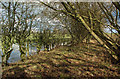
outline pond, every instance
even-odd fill
[[[13,63],[18,61],[21,60],[20,56],[19,45],[17,44],[13,44],[12,46],[13,50],[8,61],[8,63]],[[30,45],[29,46],[29,54],[31,55],[36,54],[37,50],[37,48]],[[2,62],[2,59],[0,54],[0,62]],[[44,46],[42,46],[41,50],[44,50]],[[0,51],[2,54],[2,50],[0,46]],[[27,53],[26,56],[27,58]]]
[[[13,44],[12,46],[13,50],[11,54],[9,60],[8,58],[8,63],[14,63],[22,59],[20,57],[19,45],[17,44]],[[37,49],[33,44],[35,43],[31,44],[33,45],[29,44],[29,54],[32,55],[37,54]],[[56,47],[56,46],[55,44],[52,48],[52,43],[49,47],[49,50]],[[44,46],[42,46],[41,49],[42,52],[44,50]],[[0,62],[2,62],[2,59],[0,54]],[[2,50],[0,46],[0,51],[2,54]],[[26,52],[26,56],[27,58],[27,54]],[[64,43],[67,44],[67,42]],[[60,44],[63,45],[63,43]]]

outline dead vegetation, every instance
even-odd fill
[[[74,78],[89,77],[104,77],[102,78],[111,77],[119,77],[120,75],[120,69],[119,65],[111,64],[110,58],[111,58],[107,53],[107,52],[104,48],[97,46],[93,44],[85,45],[87,44],[79,44],[81,45],[67,46],[62,46],[51,51],[47,52],[40,52],[38,56],[38,54],[33,56],[29,57],[29,59],[26,59],[25,62],[12,63],[8,66],[3,68],[3,78],[10,77],[17,77],[32,78],[36,77],[43,78],[57,78],[55,77],[63,78],[65,77],[68,78],[76,77]]]

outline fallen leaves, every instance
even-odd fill
[[[87,49],[87,46],[81,45],[76,45],[78,46],[69,47],[65,46],[65,47],[63,46],[52,51],[46,52],[41,52],[37,55],[32,56],[29,60],[25,59],[27,60],[23,63],[23,62],[14,63],[14,64],[4,68],[3,71],[3,77],[17,75],[15,76],[20,76],[19,73],[18,73],[14,71],[18,71],[22,73],[26,73],[30,76],[28,77],[42,77],[46,76],[51,77],[72,77],[70,76],[78,77],[83,76],[88,77],[103,76],[120,76],[118,69],[119,67],[115,65],[113,65],[109,62],[104,60],[104,58],[106,55],[102,52],[103,48],[98,47],[94,45],[92,45],[88,48],[92,48],[94,50]],[[19,67],[17,70],[16,67]],[[70,51],[67,50],[71,49],[70,50]],[[89,51],[89,52],[86,51],[90,50]],[[99,54],[100,53],[102,54]]]

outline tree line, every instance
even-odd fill
[[[29,55],[29,46],[31,43],[35,43],[37,48],[37,53],[39,53],[42,46],[43,44],[44,46],[44,47],[48,52],[48,46],[52,44],[54,47],[54,45],[58,45],[64,38],[62,38],[65,34],[61,31],[60,33],[59,31],[61,30],[58,29],[61,29],[58,23],[57,27],[50,30],[51,27],[52,29],[52,24],[50,28],[50,26],[47,21],[44,25],[44,22],[38,21],[39,18],[43,20],[41,21],[45,20],[45,21],[49,19],[47,17],[43,18],[42,16],[41,7],[40,9],[38,8],[43,6],[34,5],[36,4],[31,3],[23,2],[25,3],[15,2],[0,2],[0,3],[2,6],[2,12],[0,20],[1,24],[2,38],[2,53],[3,51],[2,59],[2,63],[6,65],[8,65],[8,59],[9,59],[11,54],[13,50],[12,45],[17,43],[19,46],[20,55],[21,61],[24,61],[26,57],[26,52],[28,57]],[[39,30],[35,31],[36,30],[32,30],[32,28],[39,28]],[[62,33],[61,37],[56,37],[61,33]],[[57,32],[59,32],[59,33],[57,35]],[[57,30],[55,29],[58,28]]]
[[[119,2],[103,3],[98,2],[96,3],[83,3],[75,2],[71,2],[65,1],[67,2],[54,3],[54,5],[58,5],[63,7],[61,8],[62,7],[56,8],[53,6],[53,3],[49,3],[39,2],[41,3],[55,11],[60,14],[64,14],[65,17],[72,18],[72,23],[70,23],[76,25],[72,28],[77,29],[81,28],[83,30],[82,28],[84,28],[85,31],[83,32],[79,30],[79,32],[76,32],[80,35],[83,34],[81,35],[86,35],[85,37],[90,39],[91,37],[91,36],[96,39],[99,43],[107,49],[108,49],[109,53],[113,56],[114,59],[114,57],[113,55],[117,56],[117,63],[120,63],[120,42],[118,41],[117,41],[106,33],[104,31],[102,28],[106,28],[105,27],[113,29],[118,33],[114,33],[117,37],[119,41],[120,35],[120,27],[119,23],[120,19],[119,18],[120,4]],[[84,36],[82,36],[83,40],[84,38]],[[80,34],[78,33],[81,32]],[[80,39],[80,36],[78,36],[79,37]],[[76,34],[75,32],[74,34]],[[67,26],[66,27],[67,29]]]
[[[120,63],[120,36],[120,27],[119,23],[120,19],[120,12],[119,14],[120,8],[120,2],[102,3],[96,2],[92,3],[78,2],[71,2],[65,1],[67,2],[45,3],[40,1],[37,6],[26,3],[12,2],[1,2],[1,3],[3,7],[1,22],[2,32],[2,43],[3,57],[3,62],[7,62],[7,61],[10,56],[12,50],[12,44],[13,44],[15,40],[19,45],[19,49],[21,53],[22,62],[23,61],[24,61],[26,53],[26,49],[29,49],[29,44],[28,40],[31,40],[28,38],[32,32],[32,27],[36,27],[41,29],[41,27],[45,27],[48,29],[45,29],[34,34],[35,41],[38,43],[37,47],[38,51],[40,51],[41,45],[47,46],[50,44],[54,43],[58,43],[57,41],[55,42],[52,40],[54,39],[61,34],[62,37],[65,38],[65,34],[69,34],[71,39],[70,42],[71,44],[80,43],[85,41],[88,43],[93,39],[97,40],[99,44],[107,49],[109,53],[117,62],[118,63]],[[104,31],[105,28],[109,29],[113,29],[110,32],[116,36],[117,40]],[[49,22],[45,22],[47,23],[37,21],[36,18],[37,18],[41,15],[42,16],[41,20],[43,21],[44,20]],[[52,27],[48,27],[51,22],[50,20],[57,21],[59,22],[57,23],[52,25]],[[35,9],[39,8],[38,12]],[[46,18],[42,19],[44,15]],[[50,28],[54,29],[55,30],[50,30]],[[28,52],[28,56],[29,54],[29,50],[27,50]],[[117,60],[115,57],[113,56],[117,56]],[[59,43],[62,39],[60,39]],[[26,47],[26,43],[27,41],[27,45]],[[115,30],[116,32],[112,31]],[[42,11],[40,10],[43,9]]]

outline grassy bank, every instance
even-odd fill
[[[26,77],[30,78],[31,77],[48,78],[52,77],[56,78],[57,77],[61,78],[68,77],[78,77],[76,78],[83,77],[113,77],[120,76],[120,72],[119,65],[115,65],[111,64],[110,58],[111,58],[108,54],[107,56],[107,51],[103,48],[95,45],[93,44],[78,44],[80,45],[66,46],[62,46],[55,49],[51,51],[47,52],[40,52],[39,55],[35,55],[30,57],[23,62],[19,61],[18,63],[11,63],[8,67],[4,67],[3,70],[3,78],[8,77]]]

